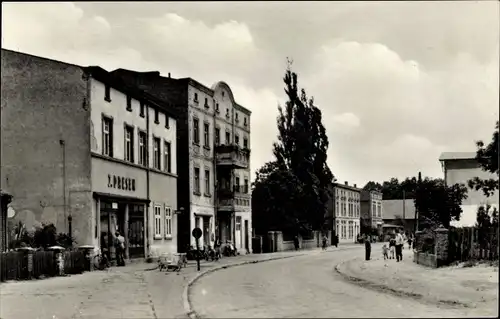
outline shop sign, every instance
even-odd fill
[[[135,179],[133,178],[128,178],[120,176],[109,174],[108,175],[108,188],[113,188],[128,191],[135,191],[136,186]]]

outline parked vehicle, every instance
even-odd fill
[[[220,253],[220,249],[214,249],[210,246],[208,246],[208,248],[206,251],[205,260],[207,261],[211,260],[212,261],[216,261],[220,259],[221,257]]]
[[[223,252],[224,256],[236,256],[237,254],[237,250],[232,243],[233,242],[228,241],[224,247]]]

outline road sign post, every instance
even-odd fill
[[[200,271],[200,265],[199,246],[199,239],[200,239],[202,235],[202,230],[199,228],[197,227],[192,230],[192,236],[195,238],[196,242],[196,247],[197,251],[196,255],[197,265],[197,271]]]

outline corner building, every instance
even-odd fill
[[[228,85],[222,81],[209,88],[191,78],[174,78],[161,76],[159,72],[141,72],[119,69],[111,72],[130,85],[136,86],[158,99],[173,105],[178,119],[177,133],[178,137],[178,205],[182,211],[178,217],[178,231],[179,235],[178,250],[185,251],[195,244],[195,240],[191,235],[192,230],[198,226],[204,232],[200,241],[201,246],[213,246],[216,238],[220,238],[221,242],[231,241],[241,253],[252,253],[251,240],[252,230],[250,200],[250,118],[251,112],[237,103]]]

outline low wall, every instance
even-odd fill
[[[437,258],[435,254],[431,254],[419,252],[414,251],[414,256],[413,261],[416,263],[427,267],[436,268],[438,267]]]
[[[280,231],[270,231],[267,235],[268,241],[267,239],[268,249],[265,251],[272,252],[277,252],[293,250],[296,249],[293,240],[283,241],[283,233]],[[321,235],[319,231],[313,231],[313,238],[305,240],[299,235],[299,249],[309,249],[316,248],[321,246]],[[331,237],[331,231],[330,230],[326,236]]]
[[[293,249],[295,249],[294,244],[294,242],[292,241],[283,241],[283,243],[282,247],[283,251],[295,250]]]

